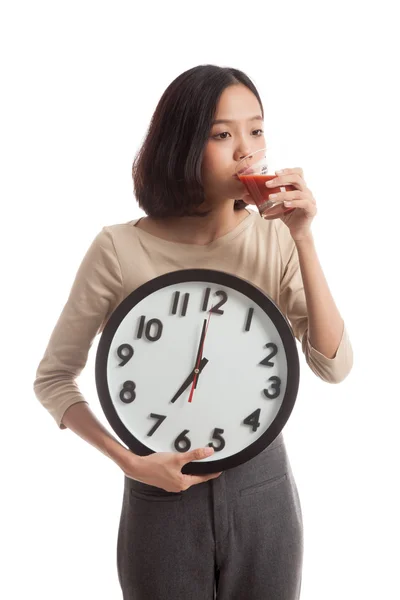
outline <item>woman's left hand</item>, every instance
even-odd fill
[[[292,185],[297,190],[277,193],[274,198],[271,194],[269,198],[276,201],[284,201],[284,206],[293,208],[281,216],[281,220],[286,224],[290,231],[292,238],[296,241],[300,240],[309,235],[312,221],[317,212],[316,202],[311,191],[307,187],[304,177],[302,168],[294,168],[292,169],[285,169],[276,172],[277,176],[272,180],[266,182],[266,186],[270,188]],[[255,204],[247,193],[243,198],[244,202]]]
[[[267,187],[279,187],[291,184],[297,189],[293,191],[283,192],[277,193],[275,198],[270,198],[278,201],[283,200],[285,207],[291,207],[295,210],[283,214],[280,218],[287,226],[293,239],[297,241],[309,235],[312,222],[317,212],[316,202],[310,189],[308,189],[304,178],[303,170],[300,168],[285,169],[277,173],[277,177],[265,183]]]

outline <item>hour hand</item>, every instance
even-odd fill
[[[196,375],[196,369],[193,369],[193,370],[187,378],[174,396],[171,400],[171,403],[174,403],[181,395],[190,385],[193,381]],[[198,371],[200,373],[208,362],[208,359],[204,358],[203,357],[200,363]]]

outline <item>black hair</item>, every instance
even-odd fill
[[[218,101],[224,89],[232,85],[243,84],[252,91],[259,101],[263,119],[264,111],[260,96],[255,86],[247,75],[240,70],[207,64],[195,67],[181,74],[170,84],[161,97],[153,115],[144,141],[133,162],[132,174],[136,199],[140,207],[151,217],[158,218],[177,216],[203,216],[209,214],[195,209],[204,202],[204,189],[202,183],[201,168],[204,149],[210,133]],[[248,205],[242,200],[235,200],[234,209],[243,209]]]

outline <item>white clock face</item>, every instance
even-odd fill
[[[138,441],[153,452],[183,452],[212,444],[215,450],[213,456],[196,462],[222,460],[242,452],[264,436],[280,412],[286,395],[291,364],[287,354],[288,344],[282,338],[283,317],[274,305],[275,312],[266,311],[273,303],[264,297],[264,307],[260,306],[243,284],[237,288],[215,281],[173,281],[167,285],[162,286],[147,294],[127,310],[128,303],[113,323],[103,347],[103,360],[98,360],[97,371],[101,363],[106,370],[106,394],[103,386],[98,386],[101,400],[105,395],[112,404],[113,420],[119,422]],[[226,276],[229,282],[243,282],[238,277]],[[281,318],[277,330],[277,312]],[[205,336],[201,349],[202,332]]]

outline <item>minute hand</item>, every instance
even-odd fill
[[[193,370],[187,378],[174,396],[171,401],[173,404],[190,385],[193,381],[197,373],[196,374],[196,369],[193,369]],[[198,371],[201,372],[205,366],[208,362],[208,359],[204,358],[203,358],[200,363]]]
[[[197,386],[200,371],[199,367],[201,359],[202,359],[204,344],[208,328],[210,318],[213,306],[209,312],[208,319],[204,320],[202,332],[199,345],[197,359],[196,358],[195,374],[194,381],[193,381],[188,401],[190,403],[192,401],[194,390]]]

